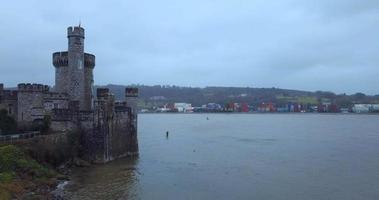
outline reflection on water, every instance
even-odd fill
[[[131,158],[129,159],[123,159],[115,161],[105,165],[99,165],[89,168],[79,168],[75,169],[72,176],[73,178],[70,184],[66,187],[65,196],[69,199],[77,200],[112,199],[137,199],[138,171],[136,167],[139,158]]]
[[[340,200],[379,199],[379,115],[279,114],[153,114],[141,114],[139,118],[139,126],[140,158],[133,160],[123,159],[104,165],[74,170],[73,183],[67,190],[70,199],[144,199],[148,200],[153,199],[161,200],[174,199],[263,199]],[[165,138],[168,130],[169,137]]]

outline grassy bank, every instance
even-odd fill
[[[14,198],[20,199],[25,197],[28,193],[34,191],[30,194],[36,197],[33,199],[38,199],[38,198],[48,194],[51,189],[54,188],[57,182],[57,173],[52,169],[46,166],[41,165],[37,161],[33,159],[28,155],[20,148],[16,146],[12,145],[0,146],[0,199],[3,200]]]

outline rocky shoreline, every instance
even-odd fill
[[[37,162],[21,148],[13,145],[7,145],[3,146],[0,146],[0,200],[7,200],[19,199],[30,200],[62,200],[66,199],[64,196],[64,188],[69,182],[72,169],[76,167],[90,167],[91,164],[78,158],[71,159],[58,167],[53,167],[49,164],[45,162]]]

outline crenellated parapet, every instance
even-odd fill
[[[84,53],[84,65],[85,67],[93,69],[95,66],[95,55],[87,53]]]
[[[53,59],[52,59],[54,67],[68,67],[69,63],[69,58],[67,50],[62,52],[57,52],[53,53]],[[96,61],[95,63],[96,58],[95,55],[87,53],[84,53],[84,67],[93,69],[95,67]]]
[[[18,91],[21,92],[41,92],[41,93],[45,92],[49,92],[49,86],[47,85],[32,83],[34,84],[30,83],[21,83],[19,84],[18,85]]]
[[[68,38],[73,37],[79,37],[84,39],[85,35],[85,31],[84,28],[83,28],[79,26],[75,26],[73,27],[68,27],[67,30],[67,36]]]
[[[130,88],[125,90],[126,101],[115,101],[114,95],[110,91],[108,88],[97,88],[96,99],[94,102],[94,106],[92,131],[88,132],[86,137],[87,141],[86,145],[87,149],[91,152],[88,159],[96,163],[102,163],[126,156],[131,156],[138,155],[137,124],[137,119],[136,112],[132,111],[136,109],[131,105],[135,105],[136,99],[138,95],[138,89],[134,88]]]
[[[68,52],[66,51],[62,52],[57,52],[53,53],[53,63],[54,67],[68,67]]]
[[[136,115],[137,113],[138,95],[139,95],[138,90],[138,88],[132,87],[128,87],[126,88],[125,89],[125,97],[127,105],[127,106],[131,108],[131,111],[133,115]]]

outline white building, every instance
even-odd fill
[[[174,103],[174,107],[179,111],[177,112],[193,112],[193,108],[191,104],[187,103]]]
[[[370,110],[371,104],[356,104],[352,107],[352,111],[356,113],[368,113]]]
[[[372,104],[371,108],[371,112],[379,112],[379,104]]]

